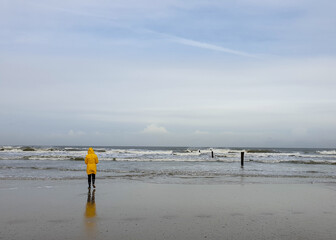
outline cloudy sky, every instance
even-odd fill
[[[332,0],[182,0],[72,0],[0,0],[0,145],[79,145],[200,146],[247,147],[336,147],[336,1]]]

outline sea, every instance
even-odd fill
[[[111,179],[117,181],[140,181],[156,183],[190,184],[259,183],[336,183],[336,149],[300,148],[251,148],[217,147],[170,147],[96,146],[92,147],[99,158],[96,179]],[[86,168],[84,161],[89,146],[0,146],[0,180],[49,180],[70,181],[76,179],[87,179]],[[241,157],[243,151],[244,157],[244,166],[241,165]]]

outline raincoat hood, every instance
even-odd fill
[[[88,150],[88,154],[94,154],[94,152],[93,148],[89,148]]]

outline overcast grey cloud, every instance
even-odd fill
[[[336,75],[335,40],[336,36],[334,12],[336,6],[333,1],[227,1],[147,1],[31,1],[14,1],[3,1],[0,13],[0,84],[1,88],[0,105],[1,109],[0,144],[117,145],[224,146],[299,147],[334,147],[336,140],[336,99],[335,95]]]

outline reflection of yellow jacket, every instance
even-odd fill
[[[84,221],[85,219],[85,227],[87,231],[88,235],[88,239],[95,239],[96,225],[96,210],[95,195],[95,191],[92,191],[92,197],[89,191],[88,196],[86,207],[86,209],[84,215],[85,216]]]
[[[96,164],[98,164],[98,158],[96,154],[95,154],[93,149],[91,148],[89,148],[87,156],[85,158],[85,164],[87,164],[87,170],[86,170],[88,175],[91,174],[96,174]]]
[[[86,206],[85,217],[87,218],[91,218],[96,216],[96,204],[91,202],[88,202]]]

